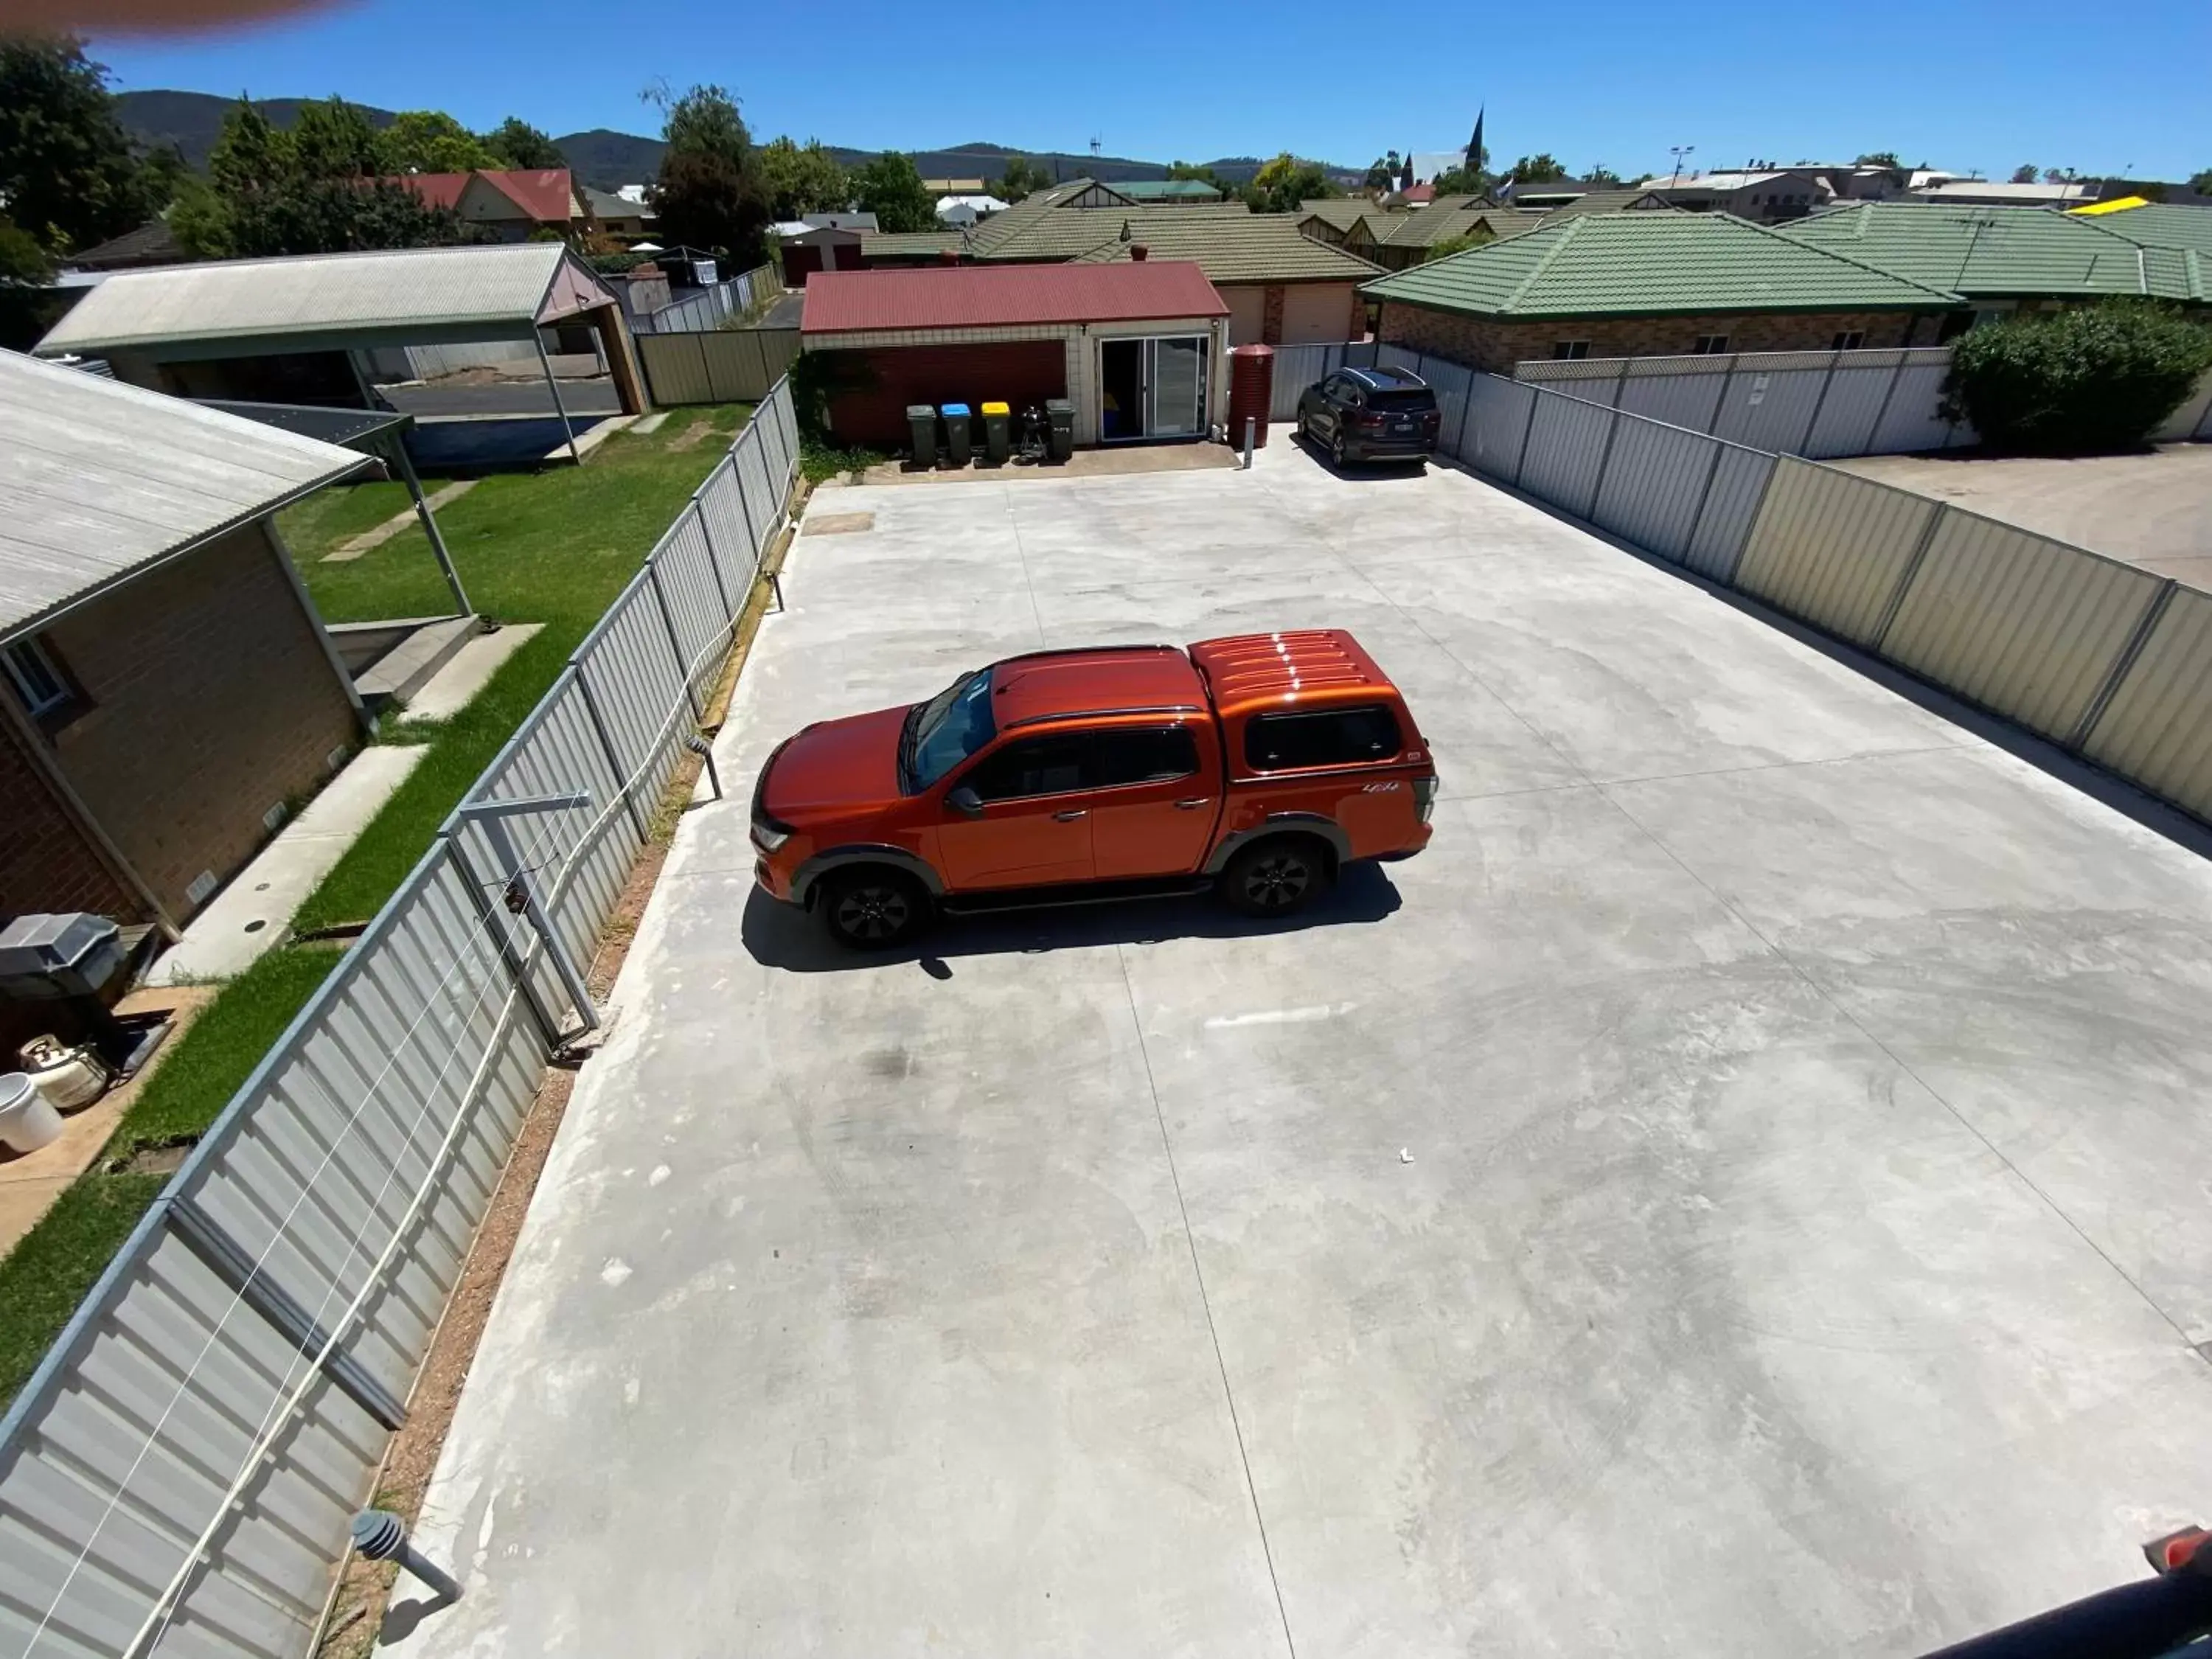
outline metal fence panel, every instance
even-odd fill
[[[674,765],[674,757],[665,743],[671,713],[684,693],[677,669],[676,653],[649,589],[647,574],[641,569],[575,659],[578,668],[608,729],[611,741],[636,800],[649,802],[659,797]]]
[[[1733,582],[1741,554],[1774,472],[1776,458],[1759,451],[1723,445],[1683,558],[1686,566],[1709,578]]]
[[[1422,355],[1417,350],[1392,343],[1384,343],[1378,345],[1375,362],[1376,367],[1402,368],[1419,374]]]
[[[1912,453],[1940,449],[1954,441],[1955,427],[1941,415],[1943,388],[1949,374],[1948,352],[1930,355],[1917,351],[1905,353],[1887,404],[1870,434],[1865,453]]]
[[[1827,378],[1825,353],[1821,368],[1773,367],[1765,360],[1780,356],[1794,365],[1804,354],[1747,354],[1741,358],[1715,417],[1714,436],[1778,453],[1795,453],[1804,441]]]
[[[1711,433],[1729,377],[1723,359],[1691,357],[1634,361],[1629,375],[1619,385],[1618,406],[1626,410],[1698,433]]]
[[[1275,347],[1268,417],[1271,422],[1285,422],[1296,419],[1297,402],[1304,391],[1341,364],[1342,344],[1309,343]]]
[[[1671,561],[1683,560],[1722,446],[1707,436],[1623,414],[1615,416],[1618,426],[1591,519],[1601,526]]]
[[[1557,393],[1540,392],[1517,481],[1519,487],[1578,516],[1588,516],[1615,416],[1611,409]]]
[[[2090,757],[2207,820],[2212,820],[2212,593],[2177,586],[2082,746]]]
[[[1462,441],[1464,424],[1468,415],[1469,390],[1476,376],[1475,371],[1443,359],[1424,356],[1418,370],[1434,389],[1441,416],[1437,447],[1441,453],[1456,454]]]
[[[1787,456],[1782,456],[1735,574],[1735,584],[1784,611],[1860,645],[1872,643],[1941,504],[1926,498]]]
[[[1896,385],[1899,353],[1882,351],[1840,352],[1817,405],[1817,412],[1800,453],[1808,458],[1856,456],[1870,453],[1871,440]]]
[[[696,497],[725,584],[733,598],[749,588],[758,562],[757,544],[745,512],[735,471],[736,458],[726,455],[700,489]]]
[[[683,514],[654,550],[651,562],[688,677],[696,689],[712,678],[720,653],[714,647],[726,641],[733,607],[742,604],[741,594],[724,604],[723,585],[708,549],[706,535],[696,514]]]
[[[1539,394],[1535,387],[1492,375],[1475,375],[1469,386],[1468,410],[1458,452],[1459,459],[1479,473],[1510,483],[1515,482]]]
[[[1879,649],[1901,665],[2045,736],[2065,741],[2077,730],[2165,580],[2066,544],[1954,508],[1945,508]]]
[[[2212,421],[2212,371],[2208,371],[2192,392],[2151,436],[2154,442],[2181,441],[2202,435],[2199,429]]]

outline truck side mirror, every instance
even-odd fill
[[[964,785],[951,790],[945,799],[947,806],[970,818],[981,817],[984,810],[983,802],[973,788]]]

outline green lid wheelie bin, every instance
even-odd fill
[[[965,403],[948,403],[939,409],[945,424],[947,459],[953,467],[961,467],[969,465],[971,458],[970,438],[970,408]]]
[[[926,469],[934,467],[938,454],[936,410],[930,405],[908,405],[905,410],[909,427],[915,466]]]
[[[1044,406],[1048,426],[1048,451],[1051,460],[1066,461],[1072,457],[1074,406],[1072,401],[1063,398],[1048,399]]]
[[[1010,421],[1011,412],[1009,404],[1003,401],[988,401],[980,405],[984,430],[984,448],[987,459],[994,464],[1005,464],[1011,455]]]

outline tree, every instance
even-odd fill
[[[516,117],[508,116],[497,127],[482,136],[482,143],[495,160],[489,165],[512,169],[544,169],[565,167],[568,164],[560,149],[545,132]]]
[[[1330,181],[1319,164],[1295,158],[1285,151],[1261,167],[1244,191],[1244,199],[1252,212],[1293,213],[1305,200],[1338,198],[1342,192]]]
[[[1955,341],[1947,398],[1952,410],[1971,422],[1985,444],[1996,449],[2069,453],[2119,449],[2140,444],[2187,398],[2212,362],[2212,329],[2171,308],[2142,300],[2116,300],[2051,313],[2027,313],[1971,331]]]
[[[1462,167],[1448,170],[1439,174],[1431,181],[1436,195],[1440,198],[1449,195],[1480,195],[1489,188],[1486,176]]]
[[[1386,194],[1393,186],[1395,167],[1395,152],[1392,151],[1389,158],[1377,157],[1367,170],[1363,179],[1363,187],[1370,191]]]
[[[1593,185],[1619,186],[1624,183],[1620,174],[1601,163],[1594,163],[1586,168],[1583,176],[1585,181]]]
[[[914,232],[932,229],[937,223],[934,197],[927,190],[910,155],[887,151],[856,171],[852,179],[859,208],[876,215],[879,228],[885,232]]]
[[[811,138],[803,148],[785,135],[773,140],[760,150],[760,165],[773,216],[778,221],[796,220],[808,214],[842,210],[850,204],[853,186],[846,173],[820,141]]]
[[[759,161],[735,99],[720,85],[701,84],[672,101],[656,94],[663,104],[665,149],[657,178],[648,192],[663,240],[720,250],[748,264],[763,252],[762,233],[769,218],[768,192]]]
[[[384,171],[384,154],[376,130],[370,125],[363,110],[336,95],[303,104],[288,135],[295,161],[301,176],[314,179],[368,179],[380,176]]]
[[[1855,165],[1895,169],[1902,167],[1897,153],[1893,149],[1861,154],[1856,159]]]
[[[1438,240],[1426,249],[1422,257],[1423,263],[1433,262],[1486,245],[1492,237],[1468,234]]]
[[[2208,167],[2192,175],[2189,181],[2189,188],[2193,191],[2203,194],[2212,194],[2212,167]]]
[[[1512,178],[1519,184],[1566,178],[1566,170],[1549,152],[1539,152],[1533,155],[1523,155],[1516,160],[1510,171]]]
[[[449,114],[441,111],[421,110],[400,112],[378,137],[377,151],[382,173],[392,174],[418,173],[455,173],[501,165],[487,143]]]
[[[1020,201],[1030,194],[1048,187],[1054,181],[1048,173],[1041,166],[1019,155],[1008,157],[1004,173],[993,187],[993,193],[1010,204]]]
[[[103,66],[87,59],[76,39],[0,36],[0,205],[16,230],[33,240],[46,256],[61,255],[91,246],[142,225],[166,204],[162,179],[150,173],[115,113]]]
[[[2010,181],[2016,184],[2034,183],[2038,180],[2039,170],[2033,163],[2020,165],[2012,173]]]
[[[1211,164],[1193,164],[1177,160],[1171,162],[1167,175],[1170,180],[1188,180],[1206,183],[1223,191],[1224,194],[1231,193],[1230,187]]]

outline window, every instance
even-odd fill
[[[927,788],[962,761],[981,750],[994,736],[995,726],[989,702],[993,671],[987,669],[957,681],[911,713],[902,738],[901,764],[916,793]]]
[[[1245,761],[1255,770],[1265,771],[1364,763],[1396,755],[1401,742],[1395,719],[1388,708],[1373,707],[1304,714],[1263,715],[1252,719],[1245,732]]]
[[[1397,412],[1426,412],[1437,407],[1433,390],[1426,386],[1402,386],[1395,388],[1379,389],[1370,393],[1367,400],[1366,407]]]
[[[980,763],[963,781],[987,802],[1063,793],[1089,787],[1094,781],[1091,738],[1085,733],[1049,735],[1014,742]]]
[[[1099,732],[1094,736],[1093,780],[1100,787],[1164,781],[1190,775],[1198,770],[1199,760],[1195,740],[1187,726],[1149,730],[1115,729]]]
[[[1862,349],[1864,343],[1864,331],[1854,330],[1838,332],[1832,338],[1831,349],[1838,351]]]
[[[76,700],[77,696],[46,642],[35,636],[5,647],[3,656],[9,679],[27,712],[35,718],[58,714]]]
[[[1582,360],[1588,357],[1590,343],[1589,340],[1562,340],[1555,342],[1553,350],[1553,359],[1556,361]]]
[[[1697,336],[1693,349],[1693,355],[1725,355],[1729,349],[1729,336],[1725,334]]]

